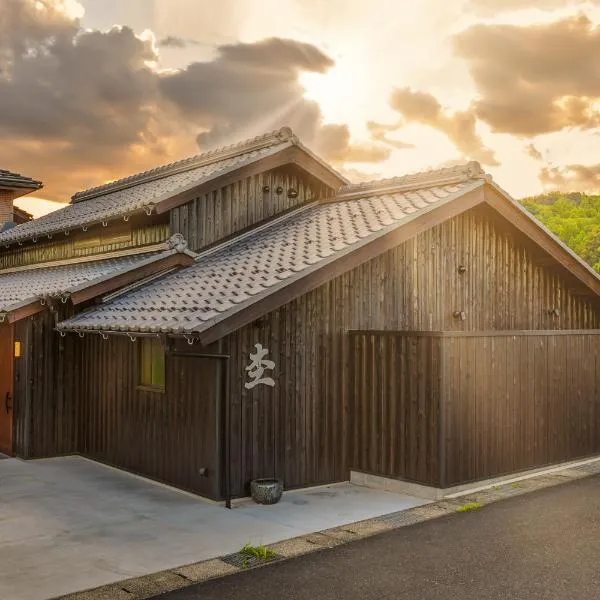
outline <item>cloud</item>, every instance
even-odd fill
[[[477,118],[489,124],[494,132],[505,133],[526,137],[560,130],[567,127],[592,128],[600,125],[600,116],[594,105],[600,97],[600,27],[594,27],[586,16],[578,16],[549,23],[521,27],[512,25],[475,25],[454,37],[454,46],[457,54],[468,61],[470,72],[480,95],[470,108]]]
[[[173,36],[168,36],[163,38],[156,43],[160,47],[184,48],[188,46],[189,41],[181,37]]]
[[[465,5],[465,10],[478,16],[493,16],[500,13],[526,9],[536,8],[542,10],[548,10],[561,9],[567,6],[585,4],[586,0],[536,0],[534,4],[531,0],[468,0]],[[600,4],[600,0],[588,0],[587,3]]]
[[[160,78],[161,92],[179,112],[181,116],[204,130],[196,137],[200,148],[209,148],[284,125],[290,125],[304,142],[326,159],[331,161],[374,162],[387,158],[390,154],[387,148],[371,144],[351,144],[347,125],[323,125],[319,105],[304,98],[304,90],[297,77],[304,71],[323,73],[335,64],[330,57],[312,45],[288,39],[270,38],[252,44],[242,43],[220,46],[214,59],[210,61],[193,63],[183,69]]]
[[[545,187],[561,191],[568,192],[600,193],[600,164],[590,165],[572,164],[562,167],[546,167],[541,170],[539,176],[539,180]]]
[[[204,146],[223,141],[227,136],[239,137],[239,130],[245,128],[260,116],[264,117],[265,127],[273,127],[284,119],[292,118],[300,128],[306,120],[315,125],[320,117],[320,111],[315,103],[304,100],[303,90],[298,81],[298,73],[303,70],[323,72],[333,64],[327,56],[312,46],[295,41],[274,38],[253,44],[226,45],[218,48],[216,57],[212,61],[192,63],[184,69],[160,77],[161,93],[183,116],[205,130],[199,137],[199,142]]]
[[[526,147],[526,151],[529,156],[537,160],[542,160],[543,156],[533,143],[529,143]]]
[[[3,0],[0,31],[0,165],[44,180],[46,198],[66,200],[74,191],[182,157],[210,147],[229,143],[289,124],[308,145],[331,161],[373,162],[389,157],[389,148],[375,144],[352,144],[347,125],[324,125],[319,105],[304,98],[304,90],[297,79],[302,71],[326,72],[335,62],[315,46],[289,39],[272,38],[252,43],[237,43],[218,46],[211,60],[193,63],[178,71],[159,71],[159,49],[151,34],[138,35],[129,27],[115,27],[107,31],[83,30],[72,12],[73,0]],[[160,41],[170,47],[193,41],[171,37]]]
[[[367,127],[372,139],[386,144],[396,149],[408,149],[415,148],[414,144],[403,142],[399,140],[388,139],[387,134],[398,130],[403,124],[398,124],[388,125],[372,121],[367,121]]]
[[[471,111],[458,111],[454,113],[445,112],[439,102],[433,95],[408,88],[394,90],[390,102],[391,107],[402,115],[406,122],[414,122],[429,126],[438,130],[446,135],[464,155],[487,165],[493,166],[498,165],[493,152],[485,146],[476,131],[476,117]]]
[[[319,154],[334,162],[375,163],[380,162],[389,158],[392,150],[382,145],[366,143],[362,144],[354,144],[350,143],[350,133],[347,125],[336,125],[330,124],[322,127],[317,134],[314,145]]]
[[[157,47],[167,47],[181,49],[185,48],[189,46],[197,46],[206,45],[201,42],[197,40],[188,38],[184,38],[177,36],[170,35],[160,39],[157,43]]]
[[[51,199],[65,200],[77,189],[133,170],[150,167],[158,160],[165,160],[177,144],[178,132],[161,105],[157,75],[151,65],[158,57],[151,37],[140,38],[130,28],[114,28],[106,32],[82,30],[60,1],[4,0],[0,25],[0,110],[0,164],[42,179],[46,185],[45,194]]]

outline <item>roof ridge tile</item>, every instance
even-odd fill
[[[483,179],[491,181],[491,176],[484,171],[479,162],[471,161],[454,166],[411,173],[400,176],[347,185],[340,189],[334,200],[344,200],[356,197],[366,197],[382,193],[390,193],[403,192],[430,187],[434,187],[469,181],[473,179]]]

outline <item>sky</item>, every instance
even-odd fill
[[[4,0],[0,0],[0,166],[44,181],[43,190],[17,203],[37,216],[67,201],[79,190],[289,125],[305,144],[356,182],[476,160],[517,199],[550,190],[600,192],[600,0],[327,0]]]

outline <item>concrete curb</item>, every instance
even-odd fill
[[[469,503],[478,503],[482,507],[504,499],[595,475],[600,474],[600,461],[598,461],[511,483],[495,485],[491,488],[464,494],[459,497],[447,498],[433,503],[314,533],[271,544],[266,546],[279,556],[252,568],[258,568],[298,556],[348,543],[374,535],[455,513],[459,507]],[[229,564],[218,558],[208,560],[167,570],[56,598],[53,600],[142,600],[208,580],[222,577],[246,570]]]

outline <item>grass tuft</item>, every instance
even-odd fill
[[[458,507],[457,507],[456,511],[459,512],[467,512],[480,509],[483,506],[478,502],[471,502]]]
[[[250,558],[256,558],[262,560],[267,560],[276,557],[276,553],[273,551],[265,547],[264,545],[254,546],[250,544],[245,544],[240,551],[240,553]]]

